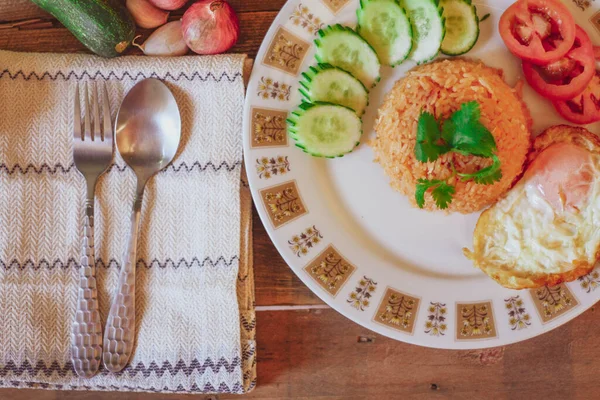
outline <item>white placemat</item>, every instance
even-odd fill
[[[0,378],[2,386],[179,392],[246,392],[255,383],[253,287],[249,229],[249,199],[243,190],[243,214],[240,205],[241,131],[244,91],[243,74],[244,56],[186,57],[170,58],[126,57],[110,60],[84,55],[30,54],[0,51],[0,316]],[[72,142],[74,88],[77,82],[105,82],[109,92],[113,116],[126,92],[136,83],[149,76],[163,80],[174,93],[182,115],[182,141],[174,163],[149,182],[144,197],[139,237],[136,290],[136,347],[129,366],[117,375],[104,370],[89,380],[75,376],[69,355],[70,327],[75,308],[82,235],[85,183],[73,165]],[[100,311],[105,322],[127,241],[136,178],[116,154],[115,163],[101,179],[97,189],[95,234]]]

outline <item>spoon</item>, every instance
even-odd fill
[[[117,291],[110,309],[105,330],[103,353],[103,363],[110,372],[120,372],[126,365],[132,353],[135,336],[135,275],[138,228],[145,185],[149,179],[169,164],[174,157],[179,145],[181,133],[181,119],[176,101],[168,87],[159,80],[151,78],[139,82],[128,92],[119,109],[116,122],[116,142],[119,153],[128,166],[136,173],[137,185],[131,223],[131,228],[128,246],[119,275]]]

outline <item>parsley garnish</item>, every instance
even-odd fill
[[[427,190],[432,189],[432,196],[434,199],[438,208],[442,209],[446,209],[452,200],[452,197],[455,192],[454,186],[448,184],[444,181],[440,180],[435,180],[419,179],[416,188],[415,196],[417,203],[420,208],[423,208],[425,201],[424,195]]]
[[[476,156],[493,159],[493,164],[472,174],[456,173],[463,181],[473,180],[477,184],[488,185],[500,180],[502,176],[500,161],[496,154],[497,148],[493,135],[480,121],[480,105],[475,101],[462,103],[460,108],[441,124],[431,113],[422,112],[419,118],[417,128],[417,139],[415,147],[415,155],[418,161],[423,162],[435,161],[440,156],[448,152],[453,152],[468,156]],[[425,202],[425,194],[429,189],[439,209],[446,209],[451,202],[455,190],[453,186],[442,180],[435,180],[419,179],[416,187],[415,198],[419,207],[423,209]]]
[[[472,174],[467,174],[457,173],[457,175],[461,177],[461,180],[466,181],[472,179],[478,184],[488,185],[500,180],[501,180],[502,176],[502,172],[500,168],[500,160],[494,153],[492,156],[493,160],[493,164],[488,167],[484,168],[477,172]]]
[[[417,144],[415,147],[415,153],[417,160],[421,162],[434,161],[442,154],[446,153],[450,150],[449,146],[445,144],[440,144],[442,136],[438,122],[432,114],[424,111],[420,116],[417,127]]]
[[[462,104],[460,109],[455,112],[443,123],[442,134],[443,139],[447,142],[453,151],[465,155],[472,155],[484,157],[491,157],[496,149],[496,144],[493,136],[480,121],[480,114],[479,103],[472,101]]]

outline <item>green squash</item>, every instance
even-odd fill
[[[59,20],[78,40],[93,52],[104,57],[114,57],[122,54],[131,43],[135,35],[135,24],[129,12],[120,0],[31,0],[36,4]]]

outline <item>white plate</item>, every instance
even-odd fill
[[[248,88],[244,117],[244,147],[246,168],[254,200],[260,216],[273,242],[287,263],[309,288],[333,308],[352,320],[374,331],[401,341],[437,348],[466,349],[504,345],[524,340],[555,328],[591,307],[600,297],[600,275],[595,272],[577,281],[535,291],[516,291],[504,289],[471,265],[460,249],[472,246],[472,233],[479,214],[446,216],[440,213],[428,213],[411,207],[405,197],[391,189],[381,167],[373,161],[373,151],[365,143],[373,134],[374,120],[384,95],[413,63],[407,62],[394,69],[383,67],[381,82],[370,92],[370,105],[363,119],[365,132],[361,145],[352,153],[340,159],[328,160],[311,157],[297,149],[287,136],[285,118],[300,103],[299,74],[315,63],[313,40],[319,27],[337,22],[355,27],[358,0],[290,0],[279,13],[260,48]],[[476,46],[467,56],[483,60],[487,65],[503,69],[508,83],[512,85],[521,77],[520,61],[508,52],[497,31],[498,19],[511,1],[475,1],[480,17],[490,12],[491,17],[481,23],[481,34]],[[548,102],[526,87],[523,95],[534,117],[534,133],[562,121]],[[585,28],[594,43],[599,43],[598,5],[583,0],[565,1],[579,24]]]

